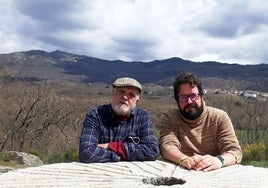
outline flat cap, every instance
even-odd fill
[[[135,87],[139,89],[139,91],[140,93],[142,89],[142,85],[136,80],[132,78],[126,77],[122,77],[124,78],[119,78],[114,81],[113,86],[114,87],[119,87],[130,86]]]

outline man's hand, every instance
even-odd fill
[[[206,155],[202,156],[202,155],[195,154],[194,156],[190,157],[183,161],[182,165],[184,168],[197,170],[198,171],[203,171],[205,172],[221,168],[222,166],[222,164],[220,160],[216,157],[210,155]]]
[[[99,147],[107,149],[108,148],[108,144],[110,143],[105,143],[101,144],[98,144],[98,148]]]
[[[196,162],[194,168],[195,170],[200,171],[205,171],[205,172],[221,168],[222,166],[222,164],[220,160],[216,157],[210,155],[206,155],[202,156],[203,155],[194,154],[196,155],[192,156],[193,157],[195,162]]]
[[[189,157],[184,160],[183,161],[181,164],[181,166],[183,166],[185,168],[191,170],[189,169],[193,169],[196,163],[194,160],[195,160],[193,157]]]

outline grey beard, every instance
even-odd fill
[[[129,113],[133,110],[130,108],[128,110],[122,109],[120,109],[120,105],[114,104],[112,102],[112,108],[115,113],[116,114],[121,116],[125,116],[129,114],[131,114]]]

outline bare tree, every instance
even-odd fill
[[[265,130],[267,130],[267,103],[262,101],[252,99],[246,100],[245,101],[245,112],[246,116],[243,118],[247,119],[248,123],[248,126],[246,127],[247,131],[247,141],[250,145],[250,143],[260,142],[262,139],[263,141],[266,134],[265,135]]]
[[[10,145],[10,149],[13,150],[15,149],[20,151],[24,148],[25,144],[30,144],[27,146],[31,147],[37,142],[48,129],[50,126],[59,124],[74,111],[70,111],[66,112],[65,103],[61,103],[61,98],[52,93],[49,87],[45,85],[39,85],[29,89],[24,89],[19,92],[19,95],[16,96],[17,108],[13,109],[12,112],[10,122],[9,120],[10,125],[0,143],[0,150],[3,150],[9,139]]]

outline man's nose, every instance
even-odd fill
[[[193,103],[192,99],[189,97],[187,99],[187,103]]]
[[[125,93],[121,96],[125,99],[128,99],[128,95]]]

